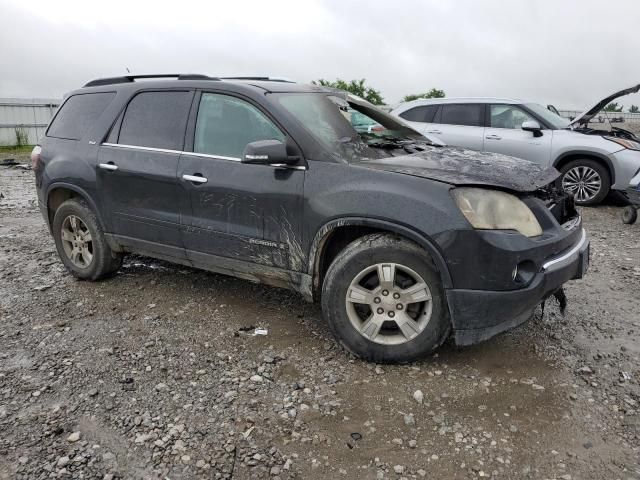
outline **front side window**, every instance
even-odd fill
[[[400,113],[400,117],[406,120],[414,122],[419,122],[432,123],[438,108],[438,105],[426,105],[422,106],[418,106],[410,109],[404,112]]]
[[[442,106],[441,121],[438,123],[465,126],[483,126],[483,121],[484,109],[482,104],[446,104]]]
[[[540,117],[545,122],[554,129],[560,129],[567,128],[570,122],[565,118],[561,117],[538,104],[529,103],[524,105],[535,114]]]
[[[535,119],[519,108],[513,105],[490,105],[490,127],[493,128],[520,129],[525,121],[534,121]]]
[[[240,159],[247,144],[261,140],[285,140],[285,135],[258,109],[245,101],[232,96],[209,93],[203,93],[201,99],[197,117],[193,152]]]
[[[192,97],[192,92],[186,91],[154,91],[138,93],[129,103],[123,117],[118,139],[119,144],[174,150],[183,150],[186,125]]]
[[[87,131],[104,111],[111,101],[116,96],[115,92],[100,92],[102,93],[80,94],[71,96],[64,103],[51,124],[46,134],[50,137],[74,140],[80,140]]]

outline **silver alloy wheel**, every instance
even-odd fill
[[[597,196],[602,187],[602,181],[600,175],[593,169],[587,166],[576,166],[567,171],[564,175],[562,181],[562,187],[566,192],[574,194],[575,198],[578,202],[586,202],[591,200]]]
[[[61,235],[62,245],[66,255],[75,266],[85,269],[90,265],[93,259],[93,246],[91,234],[86,224],[78,217],[74,215],[69,215],[64,219],[61,229]]]
[[[432,297],[428,285],[420,275],[408,267],[394,263],[379,263],[366,268],[359,273],[350,284],[346,296],[346,308],[348,317],[355,329],[368,340],[382,345],[398,345],[410,341],[423,331],[431,318],[432,310]]]

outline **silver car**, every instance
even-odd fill
[[[609,103],[619,97],[638,92],[640,85],[609,95],[571,121],[561,117],[538,104],[503,98],[465,98],[421,99],[405,103],[393,109],[391,113],[401,118],[415,129],[428,136],[437,138],[447,144],[474,150],[500,153],[529,160],[544,166],[552,165],[562,172],[561,181],[564,189],[574,194],[576,203],[583,205],[593,205],[602,201],[611,189],[625,192],[632,177],[640,171],[640,139],[632,132],[612,126],[608,129],[589,127],[589,122]]]

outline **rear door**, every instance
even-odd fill
[[[526,121],[539,121],[517,105],[503,104],[491,104],[487,113],[488,125],[485,131],[484,151],[499,153],[529,160],[544,166],[550,165],[553,131],[548,129],[541,130],[542,136],[535,136],[533,132],[521,130],[522,124]]]
[[[458,104],[442,104],[441,108],[436,117],[435,122],[430,131],[427,129],[426,133],[435,135],[448,145],[482,151],[484,140],[484,118],[485,104],[463,103]]]
[[[186,201],[182,216],[184,240],[188,258],[197,265],[221,267],[232,264],[223,260],[224,258],[292,270],[301,270],[299,244],[303,205],[304,168],[287,168],[241,163],[242,154],[247,144],[255,141],[272,139],[288,142],[287,135],[266,112],[248,99],[221,92],[202,92],[196,100],[198,107],[194,111],[191,144],[181,158],[178,171]]]
[[[110,217],[111,231],[123,245],[157,254],[181,258],[185,256],[180,229],[180,205],[182,188],[177,178],[178,161],[184,145],[184,138],[189,111],[194,93],[189,90],[145,91],[138,93],[132,98],[112,129],[106,142],[100,146],[97,169],[98,187],[107,212]]]

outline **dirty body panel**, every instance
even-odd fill
[[[463,345],[488,338],[529,318],[537,304],[568,280],[584,274],[588,260],[588,246],[579,217],[572,208],[557,208],[566,201],[566,196],[551,202],[547,186],[559,175],[554,168],[544,170],[507,157],[439,146],[402,123],[345,94],[308,86],[271,82],[213,82],[188,80],[134,83],[118,86],[115,98],[81,139],[70,146],[62,140],[45,137],[42,143],[43,164],[35,170],[41,208],[49,225],[52,217],[52,191],[66,185],[88,201],[97,214],[114,251],[130,251],[299,291],[309,300],[317,300],[332,240],[350,227],[352,232],[391,232],[415,242],[428,253],[441,278],[456,340]],[[154,152],[159,161],[169,155],[177,176],[158,180],[171,185],[171,215],[156,210],[145,199],[158,195],[151,174],[138,173],[150,181],[138,182],[133,203],[107,208],[100,192],[101,178],[116,184],[118,176],[133,174],[125,169],[102,169],[109,151],[122,149],[114,132],[131,98],[143,91],[175,90],[178,83],[180,90],[193,93],[193,100],[183,134],[184,144]],[[298,163],[287,165],[255,165],[241,162],[240,156],[196,152],[195,145],[199,97],[205,93],[230,96],[255,110],[285,137],[287,152]],[[474,230],[454,201],[451,190],[465,185],[507,192],[521,199],[533,212],[543,231],[538,237],[527,237],[513,230]],[[317,136],[307,126],[317,120],[313,113],[334,104],[320,100],[312,109],[304,110],[304,98],[332,97],[343,113],[331,112],[337,122],[346,110],[340,100],[396,132],[394,138],[369,138],[366,144],[352,136],[357,135],[350,124],[328,137]],[[125,207],[137,211],[128,217],[140,232],[117,231],[117,217]],[[167,242],[149,228],[161,229],[162,225],[171,227],[171,242]],[[83,93],[113,90],[113,86],[82,88]],[[127,145],[135,152],[150,152],[154,148]],[[549,268],[544,265],[568,254],[567,258]]]
[[[549,184],[558,178],[558,172],[553,168],[541,169],[536,164],[500,154],[485,152],[480,152],[452,147],[444,149],[440,147],[431,147],[427,150],[416,154],[362,162],[362,165],[375,169],[390,171],[446,182],[453,185],[482,185],[488,187],[502,188],[519,192],[532,192]]]

